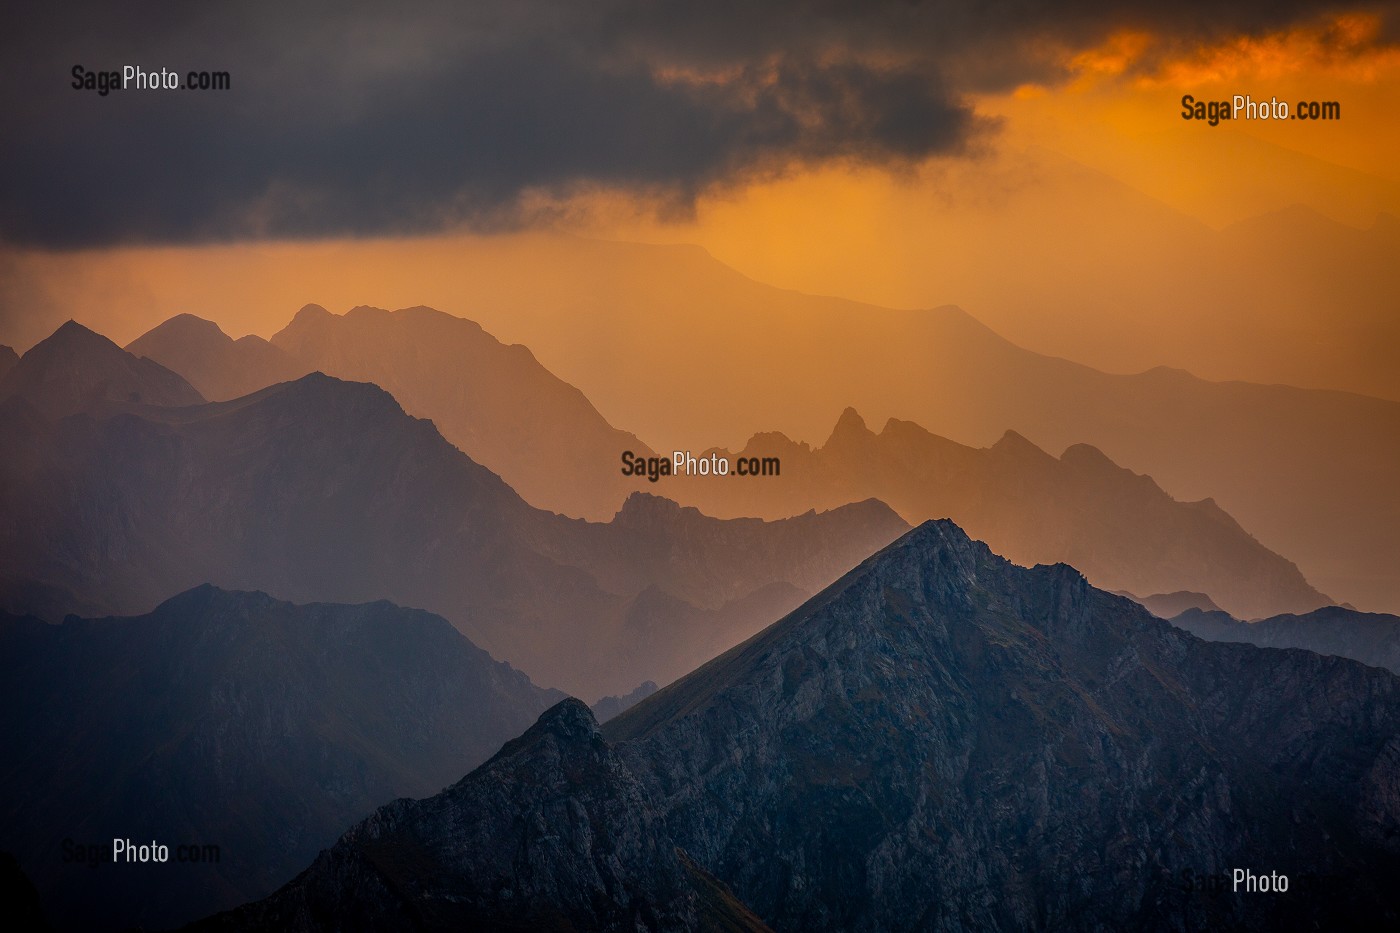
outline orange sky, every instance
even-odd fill
[[[1078,78],[1060,87],[1031,87],[975,101],[977,111],[1001,123],[972,156],[935,159],[902,173],[837,164],[727,186],[702,195],[693,217],[660,216],[621,194],[598,192],[547,204],[558,230],[601,238],[697,243],[744,274],[775,285],[899,307],[957,304],[1024,346],[1122,372],[1166,363],[1213,376],[1339,387],[1395,395],[1384,374],[1394,360],[1376,354],[1397,328],[1389,280],[1368,265],[1349,271],[1344,309],[1328,308],[1326,265],[1300,284],[1273,269],[1268,252],[1243,258],[1237,280],[1228,269],[1178,277],[1167,266],[1229,225],[1298,203],[1341,225],[1331,239],[1373,229],[1382,214],[1400,214],[1400,53],[1371,46],[1373,22],[1353,16],[1319,28],[1205,48],[1164,49],[1142,34],[1122,34],[1095,51],[1072,55]],[[303,302],[316,301],[338,312],[360,302],[395,307],[424,303],[494,324],[506,340],[528,338],[480,304],[494,294],[510,295],[513,276],[528,276],[537,237],[440,237],[0,254],[0,340],[23,349],[72,316],[124,343],[172,314],[187,311],[219,321],[231,334],[272,334]],[[1335,123],[1283,122],[1208,126],[1179,117],[1184,92],[1205,100],[1241,94],[1340,101],[1343,119]],[[1236,315],[1250,334],[1273,314],[1280,332],[1257,340],[1229,333],[1198,341],[1187,324]],[[1166,333],[1183,314],[1182,335]]]

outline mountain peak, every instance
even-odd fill
[[[152,330],[168,329],[211,336],[216,335],[225,339],[230,339],[217,323],[187,312],[183,312],[173,316]]]
[[[854,407],[846,407],[835,424],[832,432],[827,441],[825,446],[840,445],[844,443],[856,442],[864,440],[874,436],[861,416]]]
[[[521,741],[530,741],[535,737],[546,734],[562,739],[572,741],[597,735],[598,731],[598,724],[590,708],[578,698],[568,697],[542,713],[536,723],[521,736]]]
[[[151,360],[138,357],[124,350],[109,339],[70,319],[32,348],[9,370],[0,386],[0,397],[21,396],[52,419],[83,411],[90,411],[107,404],[147,404],[161,406],[182,406],[202,403],[205,399],[182,377]]]
[[[115,346],[117,345],[104,336],[73,320],[69,319],[62,324],[47,338],[39,343],[30,352],[41,346]]]
[[[1002,436],[990,449],[997,453],[1022,457],[1033,457],[1047,459],[1054,459],[1048,453],[1015,430],[1008,429]]]
[[[1066,448],[1059,459],[1063,462],[1086,467],[1109,467],[1115,470],[1123,469],[1097,447],[1086,443],[1078,443]]]
[[[684,512],[693,512],[698,514],[698,510],[692,507],[682,507],[672,499],[640,491],[635,491],[628,495],[614,518],[614,523],[635,523],[641,520],[654,520],[658,518],[675,516]]]
[[[386,318],[392,313],[386,309],[375,306],[367,305],[357,305],[349,310],[344,317],[348,319],[359,319],[363,318],[378,319]]]
[[[232,343],[232,339],[216,323],[188,313],[180,313],[157,325],[127,345],[126,350],[135,355],[158,360],[158,356],[176,346],[186,349],[199,349],[216,348]]]
[[[313,303],[307,303],[293,316],[292,324],[306,324],[331,318],[335,316],[321,305]]]

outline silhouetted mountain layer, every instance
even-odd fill
[[[1304,615],[1287,614],[1252,622],[1240,621],[1221,611],[1190,609],[1169,618],[1172,623],[1202,638],[1213,641],[1246,643],[1275,648],[1301,648],[1318,653],[1349,658],[1400,674],[1400,617],[1386,614],[1367,613],[1333,605]]]
[[[483,918],[503,928],[537,926],[546,915],[598,929],[698,929],[677,861],[690,860],[776,930],[1382,928],[1400,921],[1400,894],[1392,883],[1400,856],[1400,677],[1343,659],[1200,641],[1129,601],[1094,589],[1069,566],[1014,567],[946,522],[929,522],[871,558],[791,615],[611,721],[600,733],[581,703],[558,706],[496,759],[435,799],[393,804],[363,822],[272,898],[217,919],[222,928],[333,929],[415,924],[429,930]],[[1235,867],[1290,875],[1289,896],[1232,893],[1228,875]]]
[[[1155,594],[1148,596],[1138,596],[1129,592],[1121,592],[1117,594],[1132,599],[1142,605],[1159,618],[1170,619],[1182,613],[1193,609],[1208,612],[1223,612],[1208,594],[1188,591]]]
[[[1294,564],[1265,548],[1210,499],[1187,504],[1172,499],[1153,480],[1117,466],[1095,448],[1081,444],[1068,448],[1058,460],[1012,431],[988,449],[974,449],[934,435],[911,423],[892,420],[876,435],[853,409],[846,409],[824,446],[814,449],[775,433],[755,435],[737,456],[720,450],[725,458],[780,458],[782,473],[778,477],[734,478],[685,477],[658,483],[658,490],[716,515],[757,515],[767,519],[875,496],[911,522],[947,517],[1015,562],[1026,564],[1064,562],[1081,569],[1097,587],[1141,593],[1195,590],[1208,592],[1225,608],[1246,617],[1315,609],[1332,601],[1309,585]]]
[[[0,603],[21,612],[137,613],[204,581],[299,601],[364,602],[382,598],[440,613],[485,649],[527,670],[537,680],[587,697],[623,693],[647,678],[665,683],[746,637],[908,528],[891,510],[875,501],[773,523],[716,520],[653,497],[637,495],[607,524],[591,524],[529,507],[499,478],[445,441],[431,423],[411,418],[379,387],[314,374],[233,401],[170,409],[149,408],[51,420],[17,397],[0,403],[0,446],[10,452],[0,464],[0,558],[7,574],[0,582]]]
[[[411,415],[431,419],[447,439],[504,479],[532,505],[572,516],[607,521],[634,486],[619,474],[619,456],[625,449],[646,457],[651,451],[637,437],[611,427],[581,392],[544,369],[525,346],[502,344],[475,323],[421,306],[390,312],[364,305],[337,316],[316,305],[306,305],[270,343],[252,336],[232,342],[216,325],[185,314],[171,319],[132,343],[127,349],[165,364],[203,388],[210,399],[230,399],[316,370],[349,381],[373,382],[389,391]]]
[[[311,371],[262,338],[250,335],[235,340],[224,333],[218,325],[189,314],[180,314],[159,325],[128,345],[125,350],[136,356],[153,360],[186,378],[209,401],[223,401],[242,396],[267,386],[297,378]]]
[[[0,379],[2,379],[14,366],[18,361],[18,355],[11,347],[0,345]]]
[[[460,271],[462,308],[493,332],[526,343],[546,366],[584,392],[595,405],[661,450],[737,445],[755,433],[774,429],[801,440],[826,436],[829,414],[851,405],[878,424],[893,416],[964,444],[986,447],[1011,428],[1049,452],[1089,443],[1126,469],[1152,476],[1170,495],[1184,502],[1212,498],[1265,545],[1295,561],[1309,581],[1334,598],[1368,609],[1400,612],[1400,431],[1400,403],[1340,392],[1200,379],[1180,370],[1160,368],[1132,375],[1112,374],[1018,347],[957,307],[899,310],[777,288],[749,279],[697,248],[557,239],[531,242],[522,256],[486,247]]]
[[[651,681],[646,681],[631,692],[623,696],[610,696],[602,698],[589,707],[598,722],[605,722],[613,718],[654,693],[659,689],[657,684]]]
[[[266,894],[287,880],[364,813],[399,796],[433,794],[484,760],[564,695],[534,686],[526,676],[474,646],[442,618],[382,602],[356,606],[321,604],[297,606],[257,593],[232,593],[205,586],[169,599],[148,616],[67,621],[56,627],[31,618],[0,616],[0,744],[4,765],[0,770],[0,847],[16,852],[43,894],[49,916],[63,926],[78,929],[170,926]],[[156,866],[111,864],[113,838],[168,845],[171,863]],[[217,863],[181,864],[175,856],[177,845],[218,845]],[[108,863],[94,866],[65,859],[64,841],[99,846]]]
[[[158,363],[128,354],[110,340],[70,320],[27,352],[0,379],[0,400],[18,396],[50,418],[57,418],[80,412],[90,413],[115,405],[177,406],[198,404],[206,401],[186,380]]]

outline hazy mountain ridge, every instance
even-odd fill
[[[646,681],[638,686],[634,691],[622,696],[610,696],[604,697],[590,706],[590,710],[598,722],[605,722],[618,715],[654,693],[659,689],[658,685],[651,681]]]
[[[1264,547],[1211,500],[1191,503],[1173,501],[1152,479],[1119,467],[1093,446],[1074,444],[1057,459],[1010,430],[990,448],[974,449],[932,434],[915,424],[891,419],[877,435],[854,410],[847,408],[824,445],[815,450],[775,432],[755,435],[739,453],[719,452],[724,457],[780,457],[782,476],[751,479],[680,478],[668,480],[663,491],[716,516],[755,515],[770,519],[807,508],[873,497],[887,503],[911,523],[947,516],[1014,562],[1025,564],[1064,562],[1078,567],[1099,588],[1150,593],[1200,589],[1240,615],[1255,617],[1286,611],[1309,611],[1332,602],[1307,583],[1295,565]]]
[[[50,918],[71,929],[167,926],[263,895],[284,882],[363,813],[399,796],[433,794],[488,757],[564,695],[537,687],[522,673],[488,656],[439,617],[381,602],[362,605],[291,605],[260,593],[228,592],[204,585],[168,600],[145,616],[88,620],[73,618],[58,626],[16,617],[0,618],[3,707],[0,729],[7,767],[0,769],[0,847],[17,852],[42,890]],[[220,846],[218,863],[127,867],[65,863],[60,842],[66,838],[110,852],[112,838]]]
[[[1194,609],[1206,612],[1222,611],[1207,594],[1187,591],[1180,591],[1139,596],[1130,592],[1120,591],[1116,595],[1124,596],[1142,605],[1159,618],[1170,619],[1184,612]]]
[[[183,377],[155,362],[130,355],[106,338],[70,320],[14,363],[0,381],[0,399],[22,398],[51,419],[86,411],[90,413],[113,406],[134,405],[176,406],[201,404],[206,400]]]
[[[494,474],[445,441],[430,422],[413,419],[382,388],[314,374],[231,401],[184,408],[121,410],[108,415],[47,420],[20,398],[0,401],[0,442],[17,453],[0,463],[0,512],[8,519],[0,529],[4,603],[24,612],[72,604],[91,612],[141,613],[173,593],[208,581],[233,589],[258,589],[295,601],[360,602],[384,598],[441,613],[482,647],[530,672],[537,681],[589,696],[626,692],[643,679],[668,680],[763,626],[776,606],[784,610],[908,528],[891,510],[874,502],[777,523],[725,522],[673,507],[633,505],[611,524],[591,524],[531,508]],[[642,646],[628,629],[629,607],[651,586],[694,605],[690,616],[698,623]],[[639,512],[656,525],[646,536],[628,524]]]
[[[1400,674],[1400,616],[1362,612],[1334,605],[1301,615],[1286,614],[1251,622],[1240,621],[1223,612],[1190,609],[1169,618],[1174,625],[1210,641],[1237,642],[1275,648],[1300,648],[1318,653],[1349,658]]]
[[[486,905],[497,924],[526,923],[553,903],[569,914],[583,900],[599,929],[692,929],[686,917],[637,916],[636,903],[675,905],[671,842],[774,929],[1275,928],[1386,925],[1400,916],[1400,899],[1389,880],[1400,860],[1400,678],[1347,660],[1199,641],[1128,601],[1094,589],[1065,565],[1015,568],[946,522],[931,522],[904,537],[766,631],[627,711],[600,731],[581,704],[558,706],[495,760],[434,800],[392,805],[361,824],[274,897],[217,919],[222,928],[253,928],[271,921],[297,930],[415,917],[424,929],[441,928]],[[499,771],[518,755],[558,762],[548,773],[576,774],[558,800],[560,837],[533,831],[534,797],[502,812]],[[1291,873],[1318,872],[1331,879],[1299,898],[1216,894],[1184,884],[1238,866]],[[610,822],[624,831],[601,838],[588,832],[601,801],[617,801],[627,801]],[[489,814],[490,831],[472,831]]]
[[[126,350],[136,356],[151,359],[182,375],[210,401],[224,401],[239,397],[277,383],[297,378],[311,371],[262,338],[250,335],[235,340],[224,333],[217,324],[188,314],[180,314],[164,322],[126,346]]]
[[[1010,428],[1046,451],[1091,444],[1122,467],[1151,477],[1181,502],[1212,498],[1265,546],[1286,555],[1324,594],[1365,608],[1400,612],[1400,492],[1400,403],[1341,392],[1198,379],[1179,369],[1159,368],[1131,375],[1113,374],[1018,347],[957,307],[902,310],[771,287],[742,275],[698,248],[559,239],[530,241],[528,268],[505,246],[470,261],[457,305],[503,339],[526,343],[550,370],[584,392],[599,408],[662,451],[739,445],[755,433],[776,430],[805,441],[827,436],[830,414],[851,405],[878,424],[892,416],[963,444],[987,447]],[[640,345],[647,353],[611,352]]]
[[[635,489],[661,493],[702,507],[707,514],[775,519],[873,497],[892,504],[908,522],[950,516],[1012,558],[1025,563],[1066,561],[1084,569],[1095,583],[1113,590],[1154,593],[1187,589],[1209,591],[1240,615],[1252,617],[1317,608],[1332,601],[1309,585],[1295,566],[1268,551],[1211,502],[1175,503],[1156,486],[1116,466],[1091,445],[1074,444],[1057,461],[1012,431],[982,452],[933,435],[912,423],[891,419],[877,436],[849,407],[825,445],[814,451],[775,432],[752,437],[743,454],[780,456],[785,464],[783,478],[723,482],[668,477],[663,487],[619,475],[619,452],[651,453],[636,436],[612,429],[578,390],[548,373],[524,347],[503,345],[473,322],[422,307],[390,312],[362,306],[338,316],[309,304],[269,344],[249,337],[298,372],[319,370],[338,377],[376,383],[391,393],[411,414],[431,418],[448,440],[491,469],[536,506],[606,521]],[[237,370],[237,347],[214,325],[185,315],[168,321],[130,346],[191,375]]]

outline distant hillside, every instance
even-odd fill
[[[210,401],[223,401],[238,397],[276,383],[300,377],[311,371],[263,339],[251,335],[235,340],[226,335],[216,324],[188,314],[180,314],[168,320],[126,346],[127,351],[136,356],[151,359],[182,375]]]
[[[48,623],[0,616],[0,745],[6,765],[0,772],[0,848],[15,852],[41,892],[49,919],[70,930],[164,927],[271,892],[366,812],[397,797],[430,795],[486,759],[564,695],[534,686],[524,674],[492,659],[438,616],[385,604],[295,606],[258,593],[235,593],[204,586],[168,600],[146,616]],[[219,846],[218,863],[89,867],[64,860],[63,840],[99,845],[109,858],[113,838]]]
[[[1349,658],[1400,674],[1400,617],[1386,614],[1367,613],[1336,606],[1330,606],[1302,615],[1285,614],[1253,622],[1238,621],[1224,612],[1190,609],[1171,618],[1172,623],[1198,636],[1212,641],[1239,642],[1275,648],[1300,648],[1319,653]]]
[[[876,424],[891,417],[916,423],[930,432],[975,447],[992,445],[1009,428],[1056,455],[1076,444],[1090,444],[1123,468],[1151,476],[1170,496],[1185,502],[1211,498],[1264,545],[1296,562],[1306,578],[1328,596],[1368,609],[1400,612],[1400,429],[1400,403],[1340,392],[1200,379],[1181,370],[1161,368],[1130,375],[1112,374],[1018,347],[957,306],[903,310],[780,289],[749,279],[695,247],[536,238],[515,250],[488,243],[462,261],[458,308],[504,339],[526,343],[548,369],[583,391],[598,408],[661,451],[738,446],[755,433],[775,430],[810,443],[828,434],[831,414],[851,405]]]
[[[176,406],[200,404],[205,400],[183,377],[155,362],[127,354],[112,341],[70,320],[23,355],[0,379],[0,399],[20,398],[48,417],[57,418],[81,412],[94,413],[116,406],[137,405]]]
[[[776,522],[722,521],[653,497],[636,495],[609,524],[588,523],[532,508],[498,477],[444,440],[431,423],[409,417],[384,389],[315,374],[232,401],[181,408],[123,408],[98,416],[49,420],[20,397],[0,401],[0,448],[20,453],[0,459],[0,603],[18,612],[138,613],[189,587],[208,581],[231,589],[261,590],[292,601],[362,602],[382,598],[440,613],[485,649],[527,671],[536,681],[587,697],[626,693],[643,680],[668,681],[751,634],[908,528],[887,506],[871,501]]]

